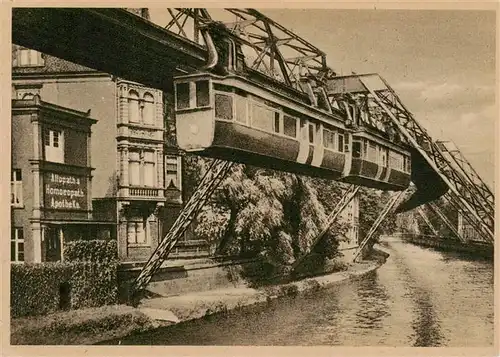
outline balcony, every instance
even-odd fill
[[[164,192],[164,188],[144,187],[120,187],[120,197],[127,198],[133,200],[144,200],[161,201],[165,201]]]

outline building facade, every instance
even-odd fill
[[[90,111],[82,112],[41,101],[39,96],[22,95],[26,99],[12,100],[12,160],[11,183],[11,261],[18,262],[27,261],[36,262],[61,260],[65,240],[79,239],[74,233],[81,230],[73,227],[85,227],[85,232],[94,229],[96,235],[98,230],[92,216],[91,201],[92,169],[90,165],[91,127],[96,121],[90,118]]]
[[[164,234],[174,221],[182,206],[181,183],[182,161],[175,149],[169,147],[165,139],[165,109],[162,92],[51,56],[29,49],[14,45],[12,51],[12,82],[13,116],[19,117],[17,105],[36,96],[44,106],[55,106],[61,111],[77,113],[75,118],[90,111],[94,120],[92,128],[92,145],[84,146],[79,137],[65,135],[64,142],[67,148],[66,159],[76,155],[82,158],[82,150],[88,151],[87,163],[94,168],[87,173],[87,179],[92,185],[85,188],[89,200],[84,207],[88,218],[105,226],[111,227],[108,237],[118,239],[118,255],[122,261],[143,261],[149,257]],[[26,241],[26,253],[24,258],[28,261],[47,261],[41,252],[33,250],[36,245],[23,231],[13,229],[12,242]],[[22,125],[18,127],[13,125],[13,158],[17,155],[26,140],[30,140],[25,132],[28,128]],[[36,168],[17,171],[13,161],[12,186],[14,190],[20,186],[19,181]],[[88,227],[79,226],[71,236],[89,237]],[[61,139],[55,131],[46,138],[55,144]],[[48,148],[50,155],[62,155],[56,149]],[[31,196],[24,191],[29,186],[23,186],[24,199]],[[13,216],[17,216],[17,208],[13,206]],[[90,236],[97,237],[98,233],[93,230]],[[17,223],[14,218],[12,225],[15,229]]]

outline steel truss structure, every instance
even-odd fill
[[[358,193],[360,186],[353,185],[349,185],[345,191],[341,198],[337,203],[330,214],[327,219],[324,227],[320,233],[316,236],[310,246],[309,251],[299,258],[293,263],[291,267],[292,271],[296,269],[313,250],[318,243],[321,239],[328,231],[337,218]]]
[[[429,202],[426,206],[430,208],[436,215],[440,217],[440,218],[453,233],[460,241],[465,243],[466,241],[462,235],[460,233],[457,228],[446,216],[441,210],[434,202]]]
[[[178,240],[196,216],[205,203],[223,180],[229,173],[234,165],[231,161],[215,160],[211,165],[188,201],[185,205],[171,228],[167,234],[157,247],[142,269],[139,275],[134,282],[132,289],[134,296],[133,301],[145,289],[152,277],[161,266],[166,259]]]
[[[394,211],[396,204],[400,202],[410,191],[410,189],[403,191],[393,192],[390,198],[379,215],[370,228],[366,236],[360,244],[353,257],[353,261],[356,261],[368,243],[373,237],[380,225],[390,213]]]
[[[327,66],[325,53],[296,34],[254,9],[240,9],[230,8],[213,10],[186,8],[167,9],[171,18],[165,26],[166,29],[195,42],[203,44],[202,30],[211,28],[211,33],[219,33],[234,40],[241,48],[242,53],[245,57],[246,66],[299,91],[306,92],[303,84],[309,80],[320,81],[335,75],[332,69]]]
[[[431,230],[435,236],[439,236],[439,232],[437,230],[431,222],[427,216],[427,215],[425,212],[422,208],[423,207],[417,207],[416,210],[417,212],[426,224]]]
[[[439,176],[449,189],[447,194],[448,200],[456,209],[461,208],[465,212],[464,216],[471,225],[488,240],[494,241],[494,214],[491,199],[486,199],[484,194],[477,193],[484,190],[483,186],[480,187],[468,177],[472,177],[476,173],[469,170],[470,164],[461,156],[462,163],[461,168],[467,172],[467,176],[457,169],[444,154],[441,146],[434,142],[425,129],[419,124],[411,113],[404,105],[395,92],[382,77],[377,74],[366,74],[350,76],[359,82],[352,85],[355,94],[364,93],[375,101],[383,111],[386,117],[391,120],[398,130],[408,141],[411,146],[418,151]],[[494,198],[491,194],[487,197]]]

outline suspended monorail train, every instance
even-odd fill
[[[346,125],[344,117],[338,113],[325,113],[316,108],[292,101],[267,88],[255,85],[243,77],[235,75],[218,76],[213,74],[205,73],[182,76],[175,79],[175,106],[177,141],[180,148],[188,152],[278,170],[331,179],[384,190],[402,190],[409,186],[411,171],[411,158],[408,150],[365,131],[355,132]]]
[[[355,110],[346,104],[345,110],[334,108],[329,104],[327,93],[322,89],[315,91],[306,83],[305,91],[299,91],[274,79],[246,66],[241,48],[229,37],[224,36],[216,42],[217,53],[211,57],[217,63],[211,71],[179,76],[174,79],[174,100],[177,142],[180,148],[199,155],[294,173],[330,179],[377,189],[399,191],[406,189],[412,181],[418,189],[411,197],[399,207],[399,211],[408,210],[437,198],[446,192],[447,188],[419,152],[408,144],[391,123],[385,122],[386,130],[381,130],[381,121],[371,125],[357,125],[353,122]]]

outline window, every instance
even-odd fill
[[[308,135],[309,143],[314,143],[315,135],[315,124],[313,123],[309,123],[308,128]]]
[[[146,218],[141,221],[127,222],[127,240],[129,244],[147,244],[149,240],[149,222],[147,218]]]
[[[13,169],[11,175],[11,204],[12,206],[21,207],[23,206],[23,197],[22,193],[23,193],[22,179],[21,170],[19,169]]]
[[[173,184],[176,188],[181,189],[180,180],[180,157],[174,156],[167,156],[166,159],[166,173],[165,177],[166,181],[165,183],[167,188],[170,184]]]
[[[404,159],[404,172],[411,173],[411,162],[409,157],[405,156],[403,157]]]
[[[235,109],[236,121],[243,124],[247,124],[247,100],[246,98],[236,94],[235,99]]]
[[[280,133],[280,114],[277,112],[275,112],[274,115],[274,123],[273,128],[275,133]]]
[[[285,115],[284,116],[284,135],[291,137],[296,138],[297,134],[297,120],[296,118]]]
[[[252,107],[252,126],[256,128],[264,130],[268,132],[273,132],[274,120],[274,111],[263,106],[258,104],[254,103]]]
[[[41,53],[35,50],[31,49],[23,48],[18,48],[16,59],[14,61],[14,66],[20,67],[39,66],[44,66],[44,60]]]
[[[324,147],[330,149],[335,150],[336,146],[335,145],[335,132],[332,131],[324,128],[323,131],[323,143]]]
[[[197,81],[196,84],[196,106],[199,107],[209,106],[210,104],[210,99],[209,82],[208,80],[205,80],[201,81]]]
[[[140,184],[140,152],[136,151],[130,151],[129,154],[129,185],[132,186],[139,186]]]
[[[154,96],[149,93],[145,93],[144,96],[144,104],[142,114],[144,124],[150,125],[154,125],[155,120],[155,113]]]
[[[176,106],[177,110],[187,109],[190,108],[205,107],[210,106],[210,94],[211,96],[210,87],[210,82],[207,80],[199,80],[201,81],[191,82],[177,83],[175,89],[176,87]]]
[[[155,180],[156,182],[155,175],[156,177],[155,162],[155,152],[153,151],[144,151],[144,186],[153,187],[155,186]]]
[[[377,158],[378,160],[377,153],[377,146],[376,144],[372,142],[368,142],[367,149],[366,160],[370,161],[374,163],[377,163]]]
[[[63,132],[59,130],[45,129],[44,131],[44,135],[45,159],[47,161],[62,163],[64,162],[64,141]]]
[[[156,183],[156,168],[155,151],[151,150],[131,150],[129,153],[129,186],[141,186],[154,187]]]
[[[361,149],[361,142],[357,141],[353,141],[352,146],[353,144],[353,154],[352,154],[354,158],[361,158],[362,154]]]
[[[142,98],[137,91],[133,89],[129,91],[127,101],[128,99],[128,123],[140,123],[146,125],[154,125],[156,117],[155,99],[152,93],[147,92],[143,94]]]
[[[128,100],[129,110],[129,122],[134,123],[139,123],[140,121],[140,110],[139,97],[138,93],[134,91],[130,91],[129,94]]]
[[[232,107],[233,107],[232,98],[230,95],[221,94],[217,93],[216,95],[215,93],[215,117],[219,119],[230,120],[234,119],[233,118],[233,114]]]
[[[190,106],[189,83],[178,83],[176,86],[176,103],[177,109],[185,109],[190,107]]]
[[[390,151],[389,154],[389,165],[391,169],[394,169],[399,171],[403,171],[404,167],[403,168],[404,164],[403,159],[404,158],[402,154],[396,152]]]
[[[384,167],[387,167],[388,162],[387,161],[387,149],[380,147],[380,151],[379,156],[380,161],[379,164]]]
[[[17,227],[13,227],[11,233],[11,262],[23,262],[24,260],[24,241],[23,228]]]
[[[340,152],[344,152],[344,135],[342,134],[338,134],[338,151]]]

